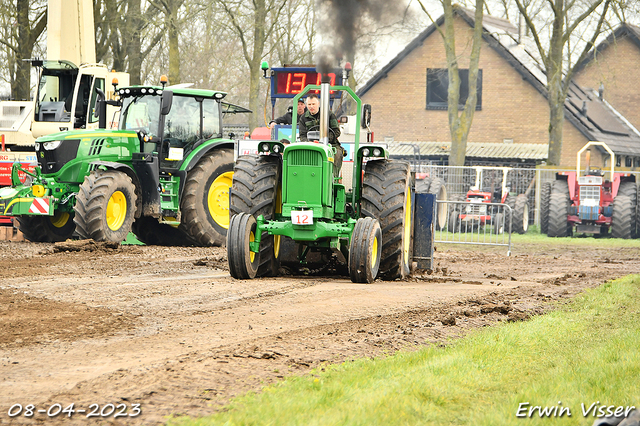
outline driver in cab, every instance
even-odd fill
[[[300,141],[308,141],[307,135],[309,131],[319,130],[320,122],[320,103],[317,94],[309,94],[306,102],[307,110],[300,118],[299,129]],[[338,140],[340,133],[338,122],[334,113],[329,111],[329,122],[328,139],[330,144],[335,148],[336,152],[334,159],[334,165],[333,169],[335,178],[339,176],[343,158],[343,150]]]

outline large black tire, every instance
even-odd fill
[[[132,226],[132,230],[138,240],[148,245],[169,246],[189,246],[194,245],[193,241],[183,232],[177,228],[167,224],[159,223],[157,219],[152,217],[143,216],[135,220]]]
[[[399,278],[403,278],[410,273],[410,265],[412,253],[412,234],[413,228],[410,181],[410,167],[408,162],[382,159],[370,161],[366,164],[363,181],[362,200],[362,212],[364,216],[376,218],[380,223],[382,231],[382,249],[380,265],[380,277],[385,280],[393,280]]]
[[[184,232],[199,246],[221,246],[225,244],[227,231],[229,224],[229,191],[233,176],[233,151],[229,149],[219,149],[202,157],[187,176],[180,205],[182,214],[180,229]]]
[[[94,239],[95,241],[122,242],[131,230],[135,215],[137,197],[134,185],[127,174],[114,170],[97,170],[85,177],[84,181],[80,186],[76,199],[74,220],[78,235],[83,239]]]
[[[521,194],[516,197],[513,213],[513,221],[512,232],[516,232],[520,234],[523,234],[527,232],[529,223],[529,208],[527,196],[525,194]]]
[[[19,230],[23,233],[25,239],[32,242],[57,242],[64,241],[72,237],[75,231],[75,224],[73,220],[74,213],[70,213],[57,211],[53,216],[21,216],[17,217],[18,225]]]
[[[502,213],[497,213],[493,218],[494,234],[499,235],[503,234],[505,230],[505,225],[504,214]]]
[[[431,178],[426,178],[424,179],[416,180],[415,187],[415,193],[429,193],[429,188],[431,184]]]
[[[636,214],[635,209],[635,204],[629,196],[623,195],[619,195],[614,198],[611,228],[611,236],[614,238],[628,239],[633,237],[635,226],[635,218]]]
[[[455,232],[460,232],[460,226],[459,215],[463,208],[464,208],[464,204],[458,202],[464,201],[466,197],[462,194],[453,194],[449,197],[448,208],[448,221],[447,226],[448,232],[454,233]]]
[[[227,254],[230,273],[233,278],[240,279],[251,279],[255,278],[258,268],[258,263],[259,254],[252,253],[249,248],[250,242],[254,241],[256,229],[256,221],[254,217],[247,213],[240,213],[232,217],[230,221],[227,242]]]
[[[247,213],[252,215],[256,218],[260,215],[264,216],[265,220],[272,220],[275,214],[281,212],[282,199],[278,195],[281,190],[281,158],[277,156],[267,156],[248,155],[238,157],[234,170],[233,183],[230,194],[230,217],[240,213]],[[277,275],[279,268],[279,257],[281,237],[270,235],[264,231],[261,238],[259,262],[257,276],[272,276]]]
[[[548,230],[549,211],[551,190],[552,186],[552,182],[546,182],[541,185],[540,200],[540,215],[539,219],[540,227],[540,233],[546,234]]]
[[[570,236],[572,227],[568,221],[568,214],[570,205],[568,196],[563,191],[554,189],[551,194],[550,199],[548,226],[548,230],[547,235],[550,237],[565,237]]]
[[[351,280],[355,283],[370,283],[375,280],[379,270],[381,254],[382,240],[382,234],[379,223],[376,219],[368,217],[358,219],[351,236],[349,251],[348,267]]]
[[[445,228],[447,224],[448,218],[447,190],[443,178],[434,178],[431,182],[428,193],[435,195],[437,201],[443,201],[440,203],[436,203],[436,214],[434,218],[435,228],[437,230],[441,230]]]
[[[617,196],[621,195],[628,196],[634,204],[636,202],[637,194],[637,189],[635,181],[625,181],[620,183]]]
[[[568,185],[568,181],[564,179],[556,179],[552,184],[552,188],[551,192],[558,191],[565,195],[566,197],[570,199],[570,194]]]

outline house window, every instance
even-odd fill
[[[448,106],[448,69],[433,69],[427,68],[427,80],[426,109],[431,109],[446,110]],[[469,69],[459,69],[460,84],[459,109],[463,109],[469,94],[468,77],[469,73]],[[482,70],[478,70],[477,89],[477,99],[476,110],[481,110],[482,104]]]
[[[625,167],[632,167],[632,164],[633,158],[629,156],[626,156],[625,159]]]

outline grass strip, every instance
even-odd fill
[[[226,411],[198,419],[180,418],[170,420],[171,425],[519,425],[592,425],[601,406],[640,406],[640,306],[640,275],[634,275],[606,283],[585,293],[553,312],[518,323],[508,323],[478,331],[443,348],[430,346],[416,352],[403,352],[385,358],[360,360],[332,366],[304,377],[292,377],[266,388],[260,393],[250,393],[233,400]],[[542,407],[530,415],[529,409],[536,406]],[[589,412],[585,419],[581,403]],[[542,417],[541,410],[552,410]]]

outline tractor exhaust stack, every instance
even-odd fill
[[[330,108],[329,104],[330,92],[330,78],[329,74],[323,73],[321,79],[320,102],[320,141],[322,144],[329,145],[329,139],[328,135],[329,129],[329,116]]]

